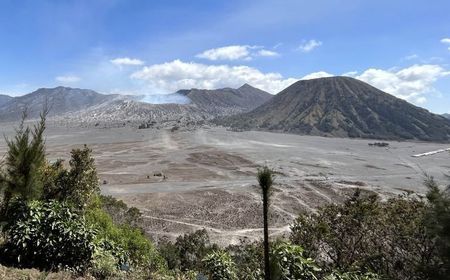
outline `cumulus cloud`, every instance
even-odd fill
[[[386,92],[394,95],[398,97],[417,104],[421,104],[426,102],[425,94],[435,91],[432,84],[439,78],[450,75],[450,72],[446,71],[441,65],[424,64],[422,65],[415,65],[405,68],[397,70],[385,70],[373,68],[368,69],[360,75],[356,76],[356,78],[366,82]]]
[[[210,60],[214,61],[219,60],[229,60],[248,59],[250,54],[249,49],[253,47],[247,45],[232,45],[218,48],[210,49],[196,55],[196,57]]]
[[[65,83],[75,83],[80,81],[82,79],[77,76],[73,75],[67,75],[63,76],[58,76],[54,79],[58,82]]]
[[[159,89],[171,92],[184,88],[201,88],[210,89],[228,87],[238,87],[245,83],[248,83],[256,87],[271,93],[277,93],[291,84],[297,81],[297,79],[291,78],[284,78],[280,73],[264,73],[255,68],[247,66],[213,65],[209,65],[191,62],[184,62],[180,60],[175,60],[170,62],[148,66],[132,74],[130,78],[146,81],[152,86]]]
[[[320,47],[323,43],[320,41],[313,39],[312,40],[306,41],[302,43],[302,44],[298,46],[297,50],[301,51],[306,53],[311,51],[318,47]]]
[[[166,92],[173,92],[179,89],[188,88],[198,88],[211,89],[227,87],[240,87],[244,82],[266,91],[275,94],[297,81],[301,80],[335,76],[325,71],[314,72],[300,78],[284,77],[279,73],[273,72],[263,72],[253,67],[242,65],[237,66],[227,65],[213,65],[175,60],[167,63],[146,66],[132,74],[131,78],[145,83],[153,88]],[[432,85],[441,77],[450,76],[450,72],[439,65],[431,64],[417,64],[401,69],[383,69],[371,68],[359,73],[355,71],[348,72],[341,75],[354,77],[370,84],[386,92],[413,103],[420,104],[425,103],[427,94],[436,91]]]
[[[111,63],[115,65],[122,66],[126,66],[124,65],[131,66],[137,66],[142,65],[145,63],[141,60],[133,58],[124,57],[122,58],[118,58],[110,60]]]
[[[239,45],[232,45],[218,48],[210,49],[196,55],[197,58],[208,59],[206,60],[216,61],[220,60],[224,61],[226,60],[230,61],[239,60],[252,60],[253,57],[261,56],[264,57],[274,57],[279,56],[279,53],[277,52],[265,49],[261,46]]]

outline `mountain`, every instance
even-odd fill
[[[448,119],[450,119],[450,114],[449,113],[445,113],[443,114],[442,115],[442,116]]]
[[[228,88],[209,90],[201,89],[181,90],[176,92],[189,98],[193,104],[203,111],[213,115],[231,115],[244,112],[247,112],[263,104],[274,96],[264,91],[251,86],[245,83],[244,85],[236,89]]]
[[[184,90],[180,90],[173,94],[161,95],[150,95],[137,97],[135,100],[117,99],[92,106],[86,109],[62,115],[56,118],[59,121],[70,120],[71,122],[86,123],[94,123],[98,124],[131,122],[133,124],[141,124],[145,126],[155,123],[166,123],[170,125],[175,124],[182,126],[205,121],[220,116],[227,116],[252,110],[272,97],[269,93],[263,91],[246,84],[237,89],[228,88],[212,90],[194,89]],[[144,101],[140,102],[136,100]]]
[[[331,77],[298,81],[276,95],[269,101],[250,112],[217,120],[218,123],[241,129],[255,129],[279,131],[292,133],[343,137],[354,137],[384,139],[409,139],[429,141],[448,141],[450,134],[450,120],[404,101],[384,92],[361,81],[348,77]]]
[[[12,99],[13,99],[13,97],[6,95],[4,95],[0,94],[0,106],[1,106],[6,103]]]
[[[11,120],[15,120],[19,119],[24,109],[26,108],[29,117],[33,118],[37,117],[44,107],[44,104],[47,103],[50,109],[49,116],[53,116],[77,111],[115,99],[119,97],[118,95],[103,95],[91,90],[65,87],[58,87],[54,88],[41,88],[29,94],[13,98],[1,105],[0,106],[0,121]]]

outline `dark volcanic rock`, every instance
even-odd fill
[[[429,141],[448,141],[450,134],[450,120],[404,101],[356,79],[347,77],[331,77],[299,81],[279,93],[266,103],[250,112],[218,120],[219,123],[239,129],[257,129],[279,131],[302,134],[344,137],[356,137],[382,139],[409,139]]]

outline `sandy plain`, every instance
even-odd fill
[[[370,140],[318,137],[262,132],[232,132],[223,128],[209,127],[171,132],[167,129],[104,128],[58,127],[49,125],[46,136],[48,157],[68,159],[71,149],[81,147],[86,144],[93,149],[99,174],[102,193],[122,199],[131,206],[139,207],[144,217],[144,227],[148,235],[157,240],[162,237],[174,238],[181,234],[198,229],[207,228],[213,241],[223,244],[236,243],[240,240],[260,239],[262,226],[261,211],[262,205],[256,179],[257,168],[266,165],[276,170],[276,183],[271,199],[270,225],[272,235],[289,234],[289,225],[301,211],[313,211],[322,204],[341,202],[357,188],[370,192],[376,192],[383,198],[404,192],[424,193],[423,183],[424,173],[434,176],[440,183],[445,184],[448,180],[447,174],[450,169],[450,154],[445,152],[422,157],[412,157],[416,154],[448,148],[449,144],[409,142],[389,142],[389,147],[376,147],[367,145],[376,141]],[[10,138],[14,132],[12,124],[0,124],[0,133]],[[0,156],[7,150],[3,136],[0,140]]]

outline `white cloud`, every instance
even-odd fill
[[[175,60],[170,62],[148,66],[132,74],[130,78],[146,81],[153,87],[169,92],[184,88],[201,88],[210,89],[228,87],[238,87],[245,83],[248,83],[256,87],[267,91],[271,93],[277,93],[299,79],[285,78],[280,73],[264,73],[255,68],[247,66],[213,65],[209,65],[191,62],[184,62],[180,60]]]
[[[258,57],[259,56],[270,57],[274,57],[279,56],[279,52],[278,54],[277,52],[264,49],[262,49],[257,52]]]
[[[249,58],[250,53],[249,49],[253,47],[246,45],[230,45],[232,46],[228,46],[212,49],[207,50],[201,53],[196,55],[196,57],[210,60],[214,61],[219,60],[233,60],[244,59]]]
[[[58,76],[54,79],[57,81],[63,83],[75,83],[80,81],[82,79],[77,76],[71,75],[67,75],[63,76]]]
[[[201,88],[210,89],[228,87],[238,87],[246,83],[274,94],[279,92],[299,79],[291,77],[283,77],[280,73],[272,72],[263,72],[253,67],[243,65],[237,66],[225,65],[213,65],[175,60],[167,63],[146,66],[130,75],[132,79],[141,81],[155,89],[165,92],[172,92],[184,88]],[[442,66],[433,64],[418,64],[403,68],[380,69],[371,68],[364,71],[359,74],[355,71],[348,72],[341,75],[353,77],[366,82],[386,92],[413,103],[422,104],[426,101],[427,94],[436,92],[432,85],[440,78],[450,75],[450,71],[445,70]],[[323,71],[307,74],[302,79],[310,79],[334,76],[333,74]]]
[[[415,65],[405,68],[397,70],[385,70],[372,68],[365,71],[360,75],[356,76],[356,78],[366,82],[386,92],[394,95],[398,97],[417,104],[423,104],[426,100],[425,94],[435,91],[433,84],[438,78],[450,75],[444,68],[438,65],[426,64],[422,65]]]
[[[301,80],[317,79],[318,78],[330,77],[334,76],[334,75],[324,71],[317,71],[319,72],[315,72],[308,74],[301,78]]]
[[[132,66],[136,66],[143,65],[144,63],[142,60],[125,57],[121,58],[118,58],[110,60],[111,63],[115,65],[121,66],[125,65]]]
[[[323,43],[320,41],[313,39],[302,43],[297,49],[298,50],[302,52],[309,52],[322,45]]]
[[[279,53],[277,52],[265,49],[261,46],[239,45],[232,45],[218,48],[210,49],[196,55],[196,57],[213,61],[223,60],[221,61],[230,60],[228,61],[241,60],[248,61],[258,56],[265,57],[274,57],[279,56]]]
[[[450,38],[443,38],[442,40],[441,38],[441,43],[448,44],[450,44]]]

